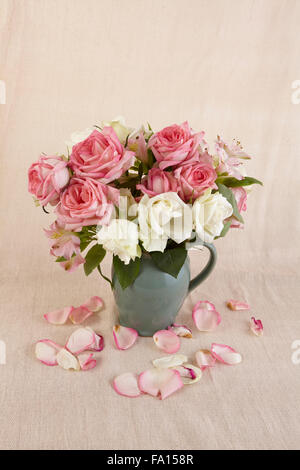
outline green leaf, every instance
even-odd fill
[[[224,185],[228,187],[239,187],[246,186],[254,184],[258,184],[262,185],[264,184],[260,181],[252,177],[246,177],[241,180],[239,180],[233,177],[227,176],[219,176],[216,181],[217,185],[219,183]]]
[[[220,238],[225,236],[227,233],[231,225],[231,221],[229,221],[225,223],[221,233],[218,237],[215,238]]]
[[[88,251],[88,252],[85,258],[86,260],[84,267],[85,274],[88,276],[101,262],[105,256],[106,252],[103,248],[102,245],[96,244]]]
[[[62,256],[61,256],[60,256],[56,258],[55,262],[63,262],[68,260],[64,257]]]
[[[140,258],[135,257],[135,260],[131,260],[127,266],[118,256],[113,256],[113,265],[115,273],[122,288],[124,290],[134,282],[138,275],[140,270]]]
[[[225,197],[232,206],[233,210],[233,215],[236,219],[242,223],[244,223],[244,221],[238,209],[236,200],[233,192],[229,188],[224,185],[220,183],[217,183],[218,188],[220,193]]]
[[[178,275],[186,259],[187,251],[184,246],[178,246],[178,247],[170,249],[165,250],[163,253],[158,251],[154,251],[150,253],[152,259],[156,266],[162,271],[167,273],[176,278]]]
[[[80,245],[80,251],[83,252],[91,242],[91,240],[82,240],[81,238]]]

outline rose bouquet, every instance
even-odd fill
[[[142,253],[149,255],[158,269],[176,277],[184,264],[189,247],[210,243],[216,238],[224,237],[230,228],[242,228],[244,222],[241,213],[247,209],[247,187],[261,182],[252,177],[246,176],[243,167],[244,161],[250,158],[237,140],[228,146],[218,135],[214,151],[210,151],[204,137],[204,132],[194,132],[186,121],[180,125],[171,125],[155,133],[149,125],[136,130],[127,127],[121,118],[72,135],[72,142],[68,143],[68,155],[51,156],[43,155],[28,169],[29,191],[34,196],[36,204],[42,207],[45,212],[48,205],[53,205],[56,219],[45,232],[50,242],[50,252],[61,267],[70,272],[83,263],[86,276],[96,268],[102,274],[101,263],[107,252],[112,253],[114,271],[123,289],[131,285],[139,275]]]

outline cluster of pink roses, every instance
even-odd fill
[[[239,142],[229,147],[218,137],[215,157],[209,154],[203,131],[195,134],[187,123],[169,126],[156,133],[143,129],[133,131],[120,124],[116,127],[113,123],[109,126],[92,130],[86,138],[74,144],[69,157],[42,155],[37,162],[31,165],[28,172],[29,184],[28,188],[41,206],[49,204],[55,207],[57,219],[46,232],[51,244],[51,253],[60,259],[60,264],[67,270],[72,270],[86,261],[80,254],[80,242],[77,234],[85,227],[97,225],[108,225],[115,216],[115,207],[119,206],[120,187],[126,187],[126,181],[130,182],[135,177],[135,186],[127,184],[137,202],[143,194],[153,197],[166,192],[175,192],[186,203],[192,203],[208,189],[214,190],[218,189],[216,182],[218,175],[223,174],[239,179],[243,178],[238,169],[242,158],[250,158],[242,152]],[[247,194],[243,187],[233,188],[239,211],[245,210]],[[238,226],[236,219],[231,226]],[[142,172],[136,169],[142,164]]]

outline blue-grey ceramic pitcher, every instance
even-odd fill
[[[190,263],[188,255],[177,277],[176,278],[158,269],[149,255],[143,255],[141,261],[140,272],[137,278],[132,285],[123,290],[113,272],[114,295],[119,313],[119,321],[121,325],[133,328],[142,336],[151,336],[158,330],[165,329],[170,325],[174,323],[177,315],[188,293],[204,281],[211,272],[215,265],[216,261],[216,250],[213,244],[203,243],[203,245],[209,249],[210,257],[204,269],[192,280],[190,280]]]

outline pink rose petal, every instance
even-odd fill
[[[194,306],[192,314],[194,322],[199,331],[212,331],[218,326],[221,321],[221,315],[216,311],[215,306],[211,303],[207,301],[200,301]]]
[[[57,325],[61,325],[65,323],[68,319],[71,313],[72,313],[73,308],[74,307],[70,306],[69,307],[65,307],[65,308],[50,312],[44,315],[44,317],[49,323]]]
[[[58,365],[57,359],[57,355],[58,353],[62,348],[63,347],[59,345],[52,341],[48,339],[44,339],[37,342],[35,348],[35,352],[37,359],[41,361],[44,364],[50,366],[54,366]]]
[[[186,364],[174,367],[173,368],[173,369],[178,371],[181,377],[183,384],[187,385],[188,384],[193,384],[197,382],[201,379],[202,375],[202,373],[201,369],[191,364],[185,363]]]
[[[215,365],[216,359],[211,353],[209,350],[203,349],[196,352],[196,361],[201,370],[203,371],[207,368],[213,367]]]
[[[94,334],[95,340],[93,344],[88,348],[89,351],[93,351],[98,352],[102,351],[104,347],[104,340],[103,336],[93,331],[93,329],[89,327],[86,327],[84,328]]]
[[[115,341],[116,347],[120,350],[124,350],[128,349],[133,346],[138,336],[138,334],[136,330],[119,325],[115,325],[113,328],[113,336]]]
[[[186,356],[182,354],[173,354],[175,355],[164,356],[154,360],[152,362],[153,365],[158,368],[168,368],[178,366],[183,364],[187,362],[187,356]]]
[[[242,357],[239,353],[229,346],[228,345],[213,343],[211,347],[211,354],[219,361],[225,364],[230,365],[235,365],[241,362],[242,361]]]
[[[73,324],[80,324],[82,323],[93,314],[93,311],[90,310],[86,307],[82,305],[76,308],[73,308],[72,312],[70,315],[70,320],[71,320]]]
[[[153,339],[157,347],[167,353],[172,354],[177,352],[180,348],[180,340],[179,338],[173,331],[169,330],[159,330],[153,335]]]
[[[65,348],[74,354],[79,354],[84,351],[88,350],[94,346],[95,342],[95,334],[92,329],[86,328],[79,328],[72,333],[67,342]]]
[[[244,310],[249,310],[250,308],[250,307],[247,303],[232,299],[229,299],[227,302],[227,307],[231,310],[235,311]]]
[[[174,324],[168,327],[168,330],[173,331],[177,336],[182,337],[188,338],[192,338],[192,332],[189,328],[184,325]]]
[[[162,400],[166,398],[184,386],[181,378],[179,372],[173,369],[164,369],[154,368],[141,373],[138,380],[139,389],[143,392],[149,394],[153,396],[159,396]]]
[[[66,370],[68,370],[72,369],[76,371],[80,371],[80,366],[78,361],[76,357],[70,352],[64,348],[61,348],[57,355],[57,361],[59,366]]]
[[[85,307],[95,313],[101,310],[104,305],[104,304],[103,300],[99,297],[97,296],[93,296],[85,302],[82,306]]]
[[[92,369],[96,366],[97,362],[95,358],[94,360],[94,356],[93,353],[83,352],[84,353],[80,353],[77,357],[78,361],[79,361],[80,367],[82,370],[88,370]]]
[[[138,386],[138,381],[136,375],[132,373],[123,373],[115,378],[113,382],[113,386],[116,392],[120,395],[128,397],[133,398],[137,397],[141,395],[141,392]]]
[[[260,319],[255,319],[255,317],[251,317],[250,324],[250,328],[253,333],[257,336],[262,336],[263,334],[263,325]]]

